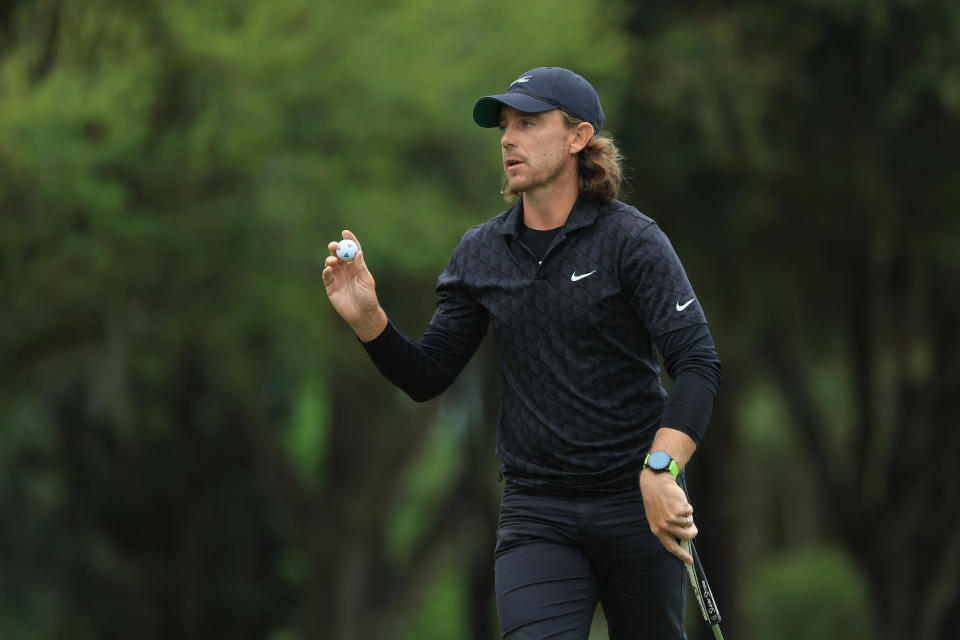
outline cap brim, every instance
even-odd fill
[[[556,109],[556,106],[534,97],[519,93],[509,93],[498,95],[481,97],[475,104],[473,110],[473,118],[479,126],[487,128],[497,127],[500,123],[500,113],[502,106],[506,105],[523,112],[536,113]]]

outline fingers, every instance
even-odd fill
[[[664,542],[664,546],[674,555],[681,559],[685,564],[692,564],[692,557],[688,550],[688,546],[684,543],[695,538],[698,533],[698,529],[694,523],[692,515],[693,511],[692,507],[688,503],[687,507],[679,517],[675,519],[670,530],[669,540]]]
[[[357,252],[354,258],[353,262],[357,264],[359,269],[364,270],[366,269],[363,250],[362,246],[353,233],[350,230],[346,229],[341,232],[344,239],[349,239],[353,241],[357,244]]]
[[[698,530],[692,519],[692,515],[683,519],[682,524],[672,524],[659,530],[656,535],[668,552],[677,557],[687,564],[692,564],[693,561],[685,542],[694,539],[698,533]]]
[[[694,522],[692,506],[687,503],[681,510],[666,518],[650,528],[669,552],[688,564],[692,563],[692,557],[682,543],[697,537],[698,529]]]
[[[322,278],[329,296],[333,290],[340,290],[345,286],[349,287],[353,283],[372,279],[365,264],[363,252],[355,235],[348,229],[341,231],[342,239],[354,241],[357,245],[357,252],[352,261],[342,260],[337,254],[339,241],[330,241],[327,246],[329,255],[325,257]]]
[[[693,524],[693,511],[692,506],[688,503],[684,509],[683,509],[672,518],[670,520],[670,524],[683,528],[690,528]]]
[[[680,488],[675,486],[668,486],[659,503],[649,505],[647,514],[652,528],[661,529],[672,532],[678,535],[682,531],[693,527],[693,508]]]
[[[693,560],[686,546],[681,544],[681,542],[675,537],[671,536],[668,534],[659,535],[658,537],[668,552],[682,560],[686,564],[692,564]]]
[[[352,262],[356,263],[362,267],[365,266],[363,256],[362,247],[354,234],[349,230],[343,230],[341,233],[343,239],[348,239],[354,241],[357,245],[357,253]],[[340,259],[337,255],[338,241],[332,241],[328,243],[328,250],[331,256],[342,264],[347,262]]]
[[[686,539],[687,540],[694,538],[697,534],[698,530],[691,516],[687,518],[671,520],[656,527],[651,527],[651,530],[659,537],[664,535],[668,535],[674,538]]]
[[[689,540],[695,538],[698,533],[698,529],[695,524],[691,521],[688,526],[679,527],[677,537],[684,540]]]

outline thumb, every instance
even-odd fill
[[[358,248],[357,253],[352,261],[356,266],[359,271],[369,271],[365,263],[363,250],[361,245],[354,234],[350,230],[346,229],[342,231],[342,237],[353,241],[356,243]]]
[[[364,255],[362,250],[358,250],[353,262],[361,272],[365,271],[370,272],[365,263]]]
[[[341,233],[343,239],[352,240],[357,246],[357,253],[352,262],[360,268],[365,270],[365,263],[363,257],[362,245],[359,242],[355,235],[348,229],[344,229]]]

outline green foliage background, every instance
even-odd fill
[[[385,307],[399,328],[416,337],[432,314],[432,286],[463,231],[501,211],[497,134],[472,125],[472,102],[536,65],[569,66],[592,81],[628,160],[630,181],[623,198],[658,220],[678,249],[709,317],[724,366],[724,383],[708,438],[690,468],[704,556],[731,637],[814,637],[842,625],[850,637],[945,638],[960,622],[960,490],[955,480],[960,448],[955,410],[960,352],[960,8],[944,0],[628,3],[612,0],[403,2],[15,0],[0,8],[0,638],[497,638],[490,559],[499,490],[491,444],[499,393],[495,359],[484,349],[443,398],[416,406],[382,380],[327,302],[319,276],[326,244],[347,227],[360,237]],[[689,637],[707,637],[692,611]],[[592,637],[606,637],[601,613]]]

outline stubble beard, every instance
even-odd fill
[[[525,178],[511,178],[505,169],[502,180],[502,194],[512,194],[518,196],[523,193],[551,183],[562,174],[564,168],[563,155],[559,153],[541,159],[542,163],[549,161],[546,166],[542,166],[538,169],[533,169],[528,162],[527,166],[530,170]]]

